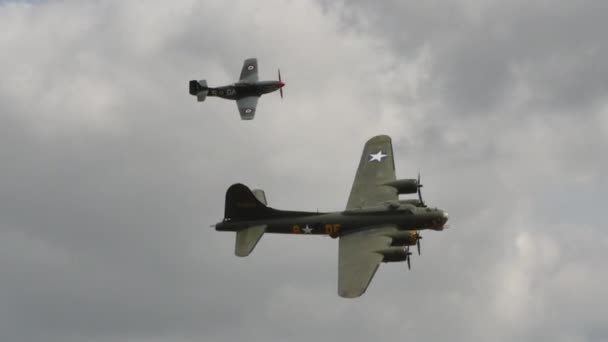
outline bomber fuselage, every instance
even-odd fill
[[[381,227],[389,225],[393,225],[402,230],[414,231],[427,229],[442,230],[447,220],[447,213],[439,209],[425,208],[409,208],[404,210],[400,209],[390,210],[352,210],[341,212],[320,213],[310,212],[281,211],[282,216],[275,218],[245,219],[227,219],[215,225],[217,231],[239,231],[254,226],[265,225],[267,233],[326,235],[335,237],[352,232],[375,227]]]

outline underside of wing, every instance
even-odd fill
[[[237,100],[237,106],[242,120],[251,120],[254,118],[259,97],[255,96],[251,96],[243,98]]]
[[[395,180],[395,169],[392,144],[390,137],[385,135],[379,135],[368,140],[365,145],[363,151],[353,184],[347,205],[348,210],[372,206],[384,201],[396,200],[398,197],[396,190],[392,187],[381,185]]]
[[[239,79],[240,82],[245,82],[252,83],[258,81],[258,64],[256,58],[251,58],[244,61],[241,73]]]
[[[367,289],[380,264],[384,258],[381,252],[389,246],[392,240],[390,234],[397,230],[393,227],[382,227],[358,232],[346,235],[340,237],[339,246],[338,294],[342,297],[349,298],[353,298],[361,296]]]

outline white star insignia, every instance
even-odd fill
[[[310,234],[313,230],[313,228],[312,228],[307,225],[302,229],[305,234]]]
[[[382,153],[381,149],[378,153],[374,154],[370,154],[371,159],[370,157],[369,163],[375,160],[379,162],[383,161],[382,160],[382,158],[386,157],[387,155]]]

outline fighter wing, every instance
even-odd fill
[[[256,58],[251,58],[245,60],[243,64],[242,70],[239,78],[240,82],[245,82],[252,83],[258,81],[258,66]]]
[[[236,101],[239,112],[242,120],[251,120],[254,118],[257,105],[259,97],[255,96],[245,97],[240,99]]]
[[[366,142],[351,190],[347,205],[347,210],[367,207],[383,202],[397,199],[398,195],[395,189],[381,184],[396,180],[391,137],[384,135],[380,135],[370,139]]]
[[[339,246],[338,294],[343,297],[350,298],[359,297],[365,292],[384,257],[376,251],[388,247],[393,239],[388,235],[396,231],[395,227],[388,226],[361,231],[354,233],[345,235],[340,237]]]

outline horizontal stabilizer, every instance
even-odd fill
[[[245,257],[249,255],[255,247],[265,231],[267,226],[265,225],[261,225],[257,226],[253,226],[243,230],[237,232],[236,237],[235,251],[235,255],[241,257]]]
[[[203,91],[197,94],[197,101],[199,102],[203,102],[205,100],[208,93],[208,91],[206,90],[204,91]]]
[[[264,191],[260,189],[255,189],[251,191],[257,199],[262,203],[265,205],[268,205]]]

